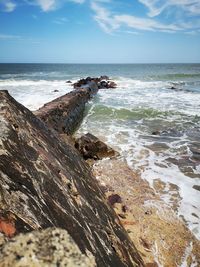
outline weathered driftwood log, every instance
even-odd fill
[[[44,123],[35,116],[27,109],[14,100],[6,91],[0,91],[0,231],[9,237],[21,233],[36,229],[44,229],[48,227],[54,226],[66,229],[75,242],[78,246],[82,253],[86,254],[89,250],[95,258],[96,263],[98,267],[107,266],[143,266],[143,262],[138,253],[135,247],[128,237],[126,232],[117,218],[113,210],[107,203],[102,192],[86,164],[77,151],[70,145],[61,141],[57,135],[46,127]]]
[[[94,93],[99,89],[94,86],[90,87],[73,91],[50,102],[46,104],[41,108],[33,113],[41,119],[51,128],[52,128],[59,133],[62,134],[64,133],[69,135],[73,133],[82,121],[85,108],[85,105]]]

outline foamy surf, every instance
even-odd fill
[[[90,105],[88,114],[84,120],[78,134],[91,132],[115,148],[127,159],[129,166],[141,174],[142,178],[147,180],[152,188],[154,188],[169,207],[173,208],[178,216],[184,220],[188,227],[199,240],[200,238],[200,193],[197,189],[200,185],[200,161],[194,159],[190,148],[192,143],[197,141],[200,130],[200,116],[199,93],[185,90],[176,91],[169,89],[171,82],[161,81],[144,81],[125,78],[121,77],[116,80],[118,84],[118,88],[114,90],[101,90]],[[179,85],[184,86],[183,82],[180,80]],[[158,183],[162,186],[162,191],[158,187]]]
[[[18,101],[31,110],[35,110],[39,108],[48,102],[71,91],[72,89],[71,83],[66,83],[66,81],[64,80],[55,80],[51,81],[47,80],[36,80],[38,81],[30,80],[20,80],[10,79],[8,80],[0,80],[0,90],[8,90],[11,95]]]

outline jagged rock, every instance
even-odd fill
[[[116,88],[117,86],[118,85],[114,82],[112,81],[108,83],[108,88]]]
[[[36,266],[45,267],[53,267],[57,266],[64,267],[96,267],[95,258],[87,251],[88,255],[83,254],[78,247],[66,230],[55,228],[49,228],[41,231],[34,231],[30,233],[20,234],[14,238],[8,241],[3,243],[0,247],[0,266],[5,267],[18,267],[16,266],[25,267],[38,267]]]
[[[115,157],[119,155],[119,153],[114,150],[101,141],[96,137],[93,135],[89,133],[88,133],[78,138],[75,142],[75,147],[77,148],[84,158],[85,159],[90,159],[88,158],[97,159],[101,159],[107,157]]]
[[[52,92],[58,92],[60,91],[56,89]]]
[[[67,83],[73,83],[69,80],[67,81],[65,82]]]
[[[113,88],[113,89],[117,87],[117,84],[115,82],[111,81],[101,81],[98,85],[99,89],[108,89]]]
[[[117,84],[116,83],[112,81],[108,81],[109,79],[109,77],[107,76],[101,76],[100,78],[96,77],[94,78],[88,77],[85,79],[81,79],[75,83],[73,85],[75,89],[84,88],[91,88],[91,89],[95,88],[95,90],[101,89],[112,88],[116,88],[117,86]]]
[[[95,179],[92,175],[88,166],[77,151],[70,144],[63,142],[55,132],[48,129],[42,121],[35,116],[27,109],[14,100],[6,91],[0,91],[0,216],[1,220],[6,223],[0,230],[3,234],[8,236],[31,231],[31,230],[44,229],[53,226],[66,229],[84,255],[90,250],[98,267],[107,266],[117,267],[139,266],[143,266],[143,262],[134,245],[130,240],[126,232],[118,220],[114,211],[106,202],[104,195]],[[11,228],[8,231],[6,225]]]
[[[81,89],[71,92],[52,101],[46,104],[38,110],[33,113],[45,122],[48,126],[56,131],[61,134],[67,134],[69,135],[73,133],[82,121],[83,116],[86,104],[91,97],[92,93],[89,89]]]

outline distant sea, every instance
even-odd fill
[[[101,90],[88,105],[85,118],[80,128],[76,134],[80,135],[84,132],[91,132],[118,150],[127,160],[129,164],[142,178],[147,180],[151,186],[157,190],[158,181],[162,183],[162,190],[158,190],[166,204],[174,208],[178,216],[182,217],[194,234],[200,239],[200,64],[86,64],[0,64],[0,89],[6,89],[15,98],[31,110],[35,110],[47,102],[72,90],[72,86],[65,81],[69,80],[74,82],[78,79],[91,76],[107,75],[118,84],[118,89]]]

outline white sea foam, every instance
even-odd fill
[[[118,88],[114,90],[100,90],[92,106],[79,131],[79,134],[88,132],[89,131],[108,143],[119,151],[127,160],[130,166],[140,172],[143,179],[146,179],[153,188],[154,180],[158,179],[166,184],[165,189],[168,193],[161,196],[168,206],[173,206],[171,198],[173,193],[178,193],[177,202],[178,210],[177,214],[185,220],[190,230],[200,239],[200,192],[193,188],[194,185],[200,185],[200,164],[192,171],[196,174],[196,178],[191,178],[182,172],[179,167],[168,160],[170,158],[177,160],[186,157],[190,158],[192,154],[187,145],[191,140],[184,131],[187,126],[189,131],[194,128],[199,133],[197,129],[198,125],[195,120],[199,121],[198,117],[200,113],[200,109],[199,94],[184,90],[176,91],[169,89],[171,84],[164,81],[146,81],[134,80],[121,77],[117,80]],[[151,128],[155,125],[159,129],[169,130],[172,128],[172,136],[162,137],[151,136],[151,131],[157,128]],[[154,151],[151,147],[157,140],[167,145],[159,151]],[[116,115],[119,110],[126,112],[134,112],[128,115],[128,121],[126,116]],[[170,184],[174,184],[178,187],[177,192],[170,189]],[[154,110],[159,114],[155,116],[152,115]],[[145,116],[145,110],[151,114]],[[142,114],[136,118],[137,112]],[[102,108],[101,112],[99,115],[99,108]],[[102,113],[105,106],[105,114]],[[109,113],[106,108],[110,108]],[[175,136],[173,136],[173,131],[175,131]]]
[[[67,93],[72,90],[72,85],[68,84],[63,80],[59,81],[59,80],[50,81],[46,80],[36,80],[38,81],[30,80],[17,80],[12,79],[8,80],[0,80],[0,90],[8,90],[11,95],[18,101],[31,110],[35,110],[37,109],[46,103],[62,95]],[[54,90],[59,90],[57,91]]]

